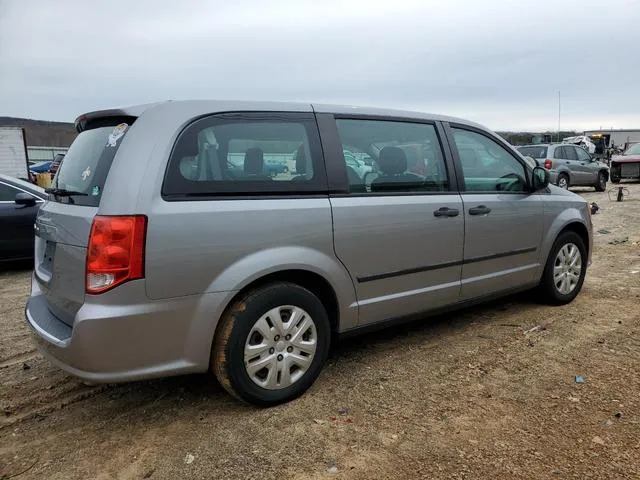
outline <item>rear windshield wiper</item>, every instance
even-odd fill
[[[52,194],[56,196],[88,196],[88,194],[87,193],[70,190],[65,189],[61,188],[47,188],[46,190],[45,188],[45,193]]]

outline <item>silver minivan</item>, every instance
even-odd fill
[[[212,370],[226,390],[241,400],[260,405],[274,405],[297,397],[310,387],[319,374],[333,340],[340,336],[457,308],[534,287],[545,301],[559,305],[572,301],[582,287],[592,248],[592,227],[588,203],[579,196],[549,185],[549,172],[526,159],[495,134],[478,125],[460,119],[410,112],[320,105],[247,102],[175,101],[88,113],[75,120],[79,134],[63,161],[35,224],[35,267],[25,315],[43,354],[63,370],[91,382],[117,382]]]

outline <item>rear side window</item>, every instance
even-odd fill
[[[525,147],[519,147],[518,150],[521,154],[525,156],[529,156],[536,159],[547,159],[547,153],[548,147],[544,146],[527,146]]]
[[[62,160],[52,183],[52,187],[75,193],[70,195],[52,196],[52,200],[60,202],[86,206],[98,206],[106,179],[114,157],[133,120],[128,118],[126,122],[102,121],[93,128],[81,132],[75,140]]]
[[[163,195],[170,197],[191,197],[225,195],[257,195],[304,193],[327,193],[326,178],[315,120],[312,115],[291,113],[248,113],[216,115],[195,121],[180,134],[171,155],[162,191]]]
[[[343,155],[351,193],[373,193],[436,192],[447,191],[449,187],[447,171],[439,139],[434,125],[396,121],[360,119],[337,119],[336,123],[342,144]]]

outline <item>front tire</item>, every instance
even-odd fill
[[[583,240],[576,232],[568,231],[563,233],[556,239],[548,257],[539,288],[544,302],[553,305],[564,305],[573,301],[580,291],[582,287],[586,273],[588,256],[586,248]]]
[[[606,190],[607,178],[605,172],[600,171],[602,172],[599,172],[597,182],[595,186],[595,190],[598,192],[603,192]]]
[[[316,380],[328,355],[331,335],[331,329],[326,310],[320,301],[312,292],[295,284],[280,281],[245,294],[228,309],[222,317],[214,339],[211,361],[212,369],[222,386],[231,394],[242,401],[261,406],[272,406],[289,401],[303,394]]]

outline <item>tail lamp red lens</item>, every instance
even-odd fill
[[[144,257],[147,217],[136,214],[135,216],[96,216],[93,221],[89,238],[86,263],[86,292],[90,294],[96,294],[104,292],[130,280],[144,278]]]
[[[544,168],[548,170],[552,169],[553,163],[551,159],[546,159],[544,162]]]

